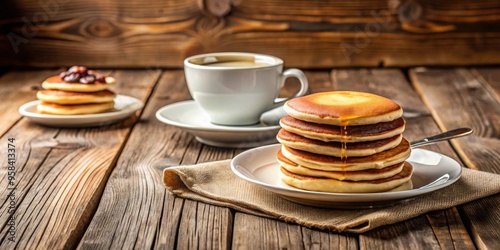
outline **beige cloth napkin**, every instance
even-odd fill
[[[447,187],[425,195],[419,196],[415,199],[405,203],[382,208],[351,210],[330,209],[313,207],[297,204],[284,199],[279,196],[256,185],[243,180],[236,176],[230,169],[230,160],[219,161],[188,166],[169,167],[164,170],[164,185],[177,196],[216,205],[227,207],[250,214],[278,219],[308,227],[344,232],[362,233],[377,227],[402,221],[412,218],[430,211],[445,209],[491,195],[500,193],[500,175],[463,168],[462,176],[458,181]]]

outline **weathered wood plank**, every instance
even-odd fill
[[[42,71],[12,71],[0,76],[0,101],[0,110],[3,110],[0,114],[0,136],[4,134],[7,130],[23,117],[19,114],[18,110],[21,105],[30,101],[36,100],[36,89],[40,87],[42,82],[48,77],[59,72],[56,70],[44,70]]]
[[[373,12],[386,11],[392,16],[401,15],[407,16],[411,13],[397,13],[401,8],[412,11],[417,7],[425,10],[419,17],[433,21],[465,23],[470,22],[483,22],[499,20],[500,7],[497,2],[489,0],[483,0],[472,2],[461,1],[460,4],[451,4],[457,2],[444,0],[436,1],[419,1],[414,3],[413,8],[408,8],[405,1],[390,3],[381,0],[353,1],[331,1],[313,0],[305,2],[298,0],[291,1],[275,0],[268,1],[264,0],[238,0],[234,1],[220,2],[219,5],[227,5],[233,8],[232,12],[236,15],[244,17],[271,20],[290,20],[295,18],[301,21],[311,21],[331,23],[359,23],[370,20],[373,16]],[[36,0],[22,0],[15,3],[4,2],[0,4],[0,14],[7,20],[20,18],[24,15],[33,16],[39,11],[44,11],[38,14],[42,20],[43,14],[47,15],[53,20],[66,20],[78,15],[95,16],[100,13],[105,13],[109,15],[123,14],[122,18],[129,22],[135,22],[148,18],[155,20],[162,18],[167,21],[176,16],[181,20],[184,14],[203,10],[214,15],[204,5],[212,5],[214,1],[209,0],[197,1],[193,0],[171,1],[149,0],[146,4],[140,1],[114,2],[84,1],[78,0],[70,2],[65,0],[37,2]],[[287,8],[282,8],[283,3],[288,3]]]
[[[412,6],[408,6],[406,3],[411,1],[390,2],[382,1],[330,1],[326,4],[320,0],[306,1],[288,1],[287,8],[281,8],[282,4],[281,1],[275,1],[256,0],[252,1],[242,1],[235,10],[239,15],[247,17],[255,17],[272,20],[288,20],[295,19],[305,21],[309,21],[338,22],[342,23],[353,22],[370,22],[373,18],[373,14],[381,11],[385,11],[394,16],[398,15],[418,14],[421,19],[432,21],[465,23],[470,22],[490,21],[499,20],[498,14],[500,13],[499,4],[493,1],[462,2],[458,5],[448,1],[414,1]],[[417,7],[423,9],[422,13],[415,13]],[[409,10],[411,13],[405,12],[401,13],[400,10]]]
[[[235,229],[232,245],[232,249],[357,249],[357,237],[336,234],[323,231],[315,230],[303,227],[293,224],[288,224],[283,222],[236,212],[235,219]]]
[[[333,249],[359,249],[358,239],[357,235],[341,234],[336,234],[328,232],[316,230],[312,230],[308,228],[302,227],[302,236],[305,248],[306,249],[326,249],[324,250]]]
[[[414,118],[407,118],[406,128],[403,136],[410,141],[422,138],[431,135],[441,132],[440,131],[426,109],[424,105],[417,95],[412,89],[410,84],[402,72],[398,69],[384,70],[374,69],[372,70],[364,69],[358,70],[336,70],[332,71],[332,80],[337,90],[349,90],[370,92],[381,95],[394,100],[405,109],[411,109],[421,116]],[[462,222],[450,213],[446,213],[447,220],[437,222],[433,217],[429,217],[430,221],[425,221],[423,216],[413,219],[391,226],[378,229],[373,232],[369,232],[360,236],[360,246],[369,250],[373,246],[378,246],[382,248],[393,249],[401,248],[403,246],[421,246],[423,240],[431,236],[429,240],[423,248],[438,248],[441,242],[456,242],[457,246],[463,247],[472,245],[472,240],[468,238],[467,231]],[[447,142],[426,146],[431,150],[445,154],[457,160],[459,160]],[[447,230],[451,234],[443,235],[440,231]],[[427,236],[419,234],[422,231],[426,232]],[[404,233],[399,233],[404,227]],[[415,226],[420,229],[414,230]]]
[[[495,145],[500,145],[500,131],[496,128],[500,122],[500,102],[495,98],[496,94],[492,93],[476,78],[466,69],[434,69],[418,68],[410,71],[410,75],[415,87],[428,107],[430,108],[434,118],[442,130],[446,130],[458,127],[470,127],[474,129],[474,133],[465,139],[451,140],[452,143],[467,167],[496,173],[500,173],[500,147]]]
[[[469,249],[474,247],[471,237],[468,234],[467,227],[456,212],[456,208],[452,208],[448,209],[429,213],[426,215],[434,232],[434,236],[442,248],[444,248],[452,243],[458,248]],[[430,135],[436,134],[441,132],[433,119],[429,116],[424,116],[411,119],[407,119],[406,129],[403,135],[410,141],[420,139]],[[448,142],[442,142],[423,147],[426,149],[441,153],[450,157],[460,162],[460,159],[452,148]]]
[[[452,144],[467,167],[490,172],[500,173],[500,149],[495,145],[500,145],[498,132],[496,128],[500,121],[500,114],[499,103],[494,93],[490,92],[468,69],[434,69],[418,68],[410,71],[413,84],[430,110],[435,120],[443,130],[460,126],[468,126],[476,130],[472,135],[462,139],[452,140]],[[464,222],[468,225],[475,244],[481,248],[495,249],[500,247],[499,243],[498,218],[500,203],[500,196],[496,195],[491,197],[467,204],[458,208],[467,216],[463,216]],[[478,214],[479,209],[486,209],[487,213]]]
[[[3,16],[1,25],[9,21],[21,19],[24,15],[28,21],[34,22],[38,20],[41,23],[45,23],[45,17],[49,17],[51,21],[58,21],[71,19],[77,16],[82,16],[86,18],[92,18],[96,19],[120,15],[121,20],[132,23],[141,21],[152,20],[157,22],[174,21],[178,21],[184,19],[185,15],[199,10],[196,0],[171,1],[150,0],[146,3],[141,1],[110,1],[104,2],[95,0],[85,1],[79,0],[75,1],[61,0],[53,1],[21,0],[14,3],[10,2],[5,2],[0,3],[0,16]]]
[[[475,249],[475,246],[467,232],[468,231],[463,230],[463,223],[459,213],[456,208],[446,209],[448,210],[429,212],[426,216],[433,228],[435,237],[439,244],[441,249],[453,249],[457,248],[464,249]]]
[[[45,159],[51,150],[50,146],[58,143],[51,143],[58,133],[58,129],[46,128],[35,125],[23,119],[12,128],[5,135],[1,137],[1,142],[7,142],[8,138],[15,138],[16,157],[14,173],[16,189],[13,196],[14,200],[12,205],[10,200],[6,199],[1,203],[0,210],[0,229],[2,237],[0,239],[0,246],[4,249],[15,249],[17,244],[23,236],[26,226],[36,227],[38,222],[36,218],[31,221],[27,220],[24,216],[28,209],[30,210],[27,216],[33,212],[34,208],[44,197],[39,197],[34,201],[33,194],[27,195],[34,189],[41,189],[40,184],[44,178],[51,170],[50,164],[53,164],[55,159],[61,159],[54,157],[50,160]],[[15,228],[10,229],[10,219],[11,213],[4,212],[14,208],[16,209],[14,223]],[[0,162],[2,166],[7,166],[7,150],[0,152]],[[2,167],[0,170],[0,177],[3,185],[7,179],[7,167]],[[6,188],[1,188],[0,193],[1,197],[7,197],[11,191]],[[7,234],[9,230],[9,236],[14,236],[16,242],[8,241]]]
[[[16,232],[19,240],[14,243],[3,238],[0,243],[0,248],[4,249],[19,248],[23,249],[36,248],[49,249],[74,248],[83,234],[98,204],[109,174],[113,167],[132,126],[138,118],[132,116],[119,124],[103,127],[80,129],[59,129],[42,127],[31,123],[24,119],[13,127],[5,136],[18,136],[21,143],[17,163],[19,167],[18,174],[20,180],[18,184],[19,195],[16,216],[19,222]],[[144,74],[140,77],[130,77],[135,81],[129,82],[123,79],[141,72],[118,72],[112,75],[118,79],[116,89],[119,93],[132,95],[145,101],[155,82],[155,77]],[[2,235],[6,235],[7,227],[2,216]],[[0,152],[2,159],[6,159],[4,152]]]
[[[184,208],[179,227],[177,246],[178,249],[229,249],[232,233],[233,216],[229,209],[206,204],[189,200],[184,201]]]
[[[470,231],[475,244],[480,249],[500,249],[500,243],[498,239],[500,239],[500,229],[499,231],[500,224],[499,220],[500,216],[500,209],[498,209],[500,205],[500,195],[498,194],[493,196],[482,199],[480,202],[471,202],[459,207],[459,211],[463,214],[467,214],[467,217],[463,218],[464,221]]]
[[[389,226],[385,226],[368,232],[360,236],[360,249],[441,249],[439,244],[425,216],[423,215],[403,223],[399,223]]]
[[[185,200],[180,198],[175,198],[170,192],[166,192],[164,200],[164,204],[162,210],[162,216],[158,225],[158,227],[154,245],[155,249],[175,249],[177,241],[178,232],[178,228],[181,216],[183,205]],[[90,241],[87,237],[82,245],[83,246],[87,246]]]
[[[26,0],[14,5],[3,2],[1,25],[6,28],[0,29],[0,65],[19,66],[59,66],[77,63],[92,66],[119,67],[144,67],[148,66],[181,67],[183,58],[194,54],[217,51],[249,51],[272,54],[284,58],[288,67],[319,68],[362,66],[466,65],[477,64],[499,64],[500,52],[496,49],[500,43],[500,29],[498,25],[500,5],[493,0],[462,4],[446,1],[409,1],[391,2],[376,0],[366,2],[334,1],[295,1],[277,0],[267,1],[247,0],[231,6],[232,1],[195,0],[175,1],[165,1],[153,0],[143,3],[135,1],[125,3],[121,1],[46,1]],[[223,17],[211,15],[210,6],[219,6],[225,10],[220,13]]]
[[[494,94],[495,98],[500,102],[500,68],[477,68],[475,69],[471,69],[471,73],[482,83],[484,84],[486,89],[491,93]]]

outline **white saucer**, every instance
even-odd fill
[[[413,164],[414,170],[412,178],[413,188],[409,190],[379,193],[335,193],[308,191],[295,188],[287,185],[281,181],[280,174],[279,165],[276,160],[276,154],[281,146],[280,144],[275,144],[248,150],[236,156],[231,162],[231,169],[238,177],[255,184],[279,195],[288,200],[305,205],[334,208],[350,209],[379,207],[396,204],[410,200],[419,195],[425,194],[443,188],[452,184],[460,178],[462,171],[460,164],[451,158],[435,152],[421,149],[413,149],[410,157],[407,161]]]
[[[119,121],[131,115],[136,111],[140,109],[144,106],[143,102],[133,97],[122,95],[118,95],[114,98],[115,106],[112,111],[94,114],[74,115],[61,115],[43,114],[37,112],[37,105],[41,102],[38,100],[23,104],[19,109],[20,114],[28,118],[32,121],[46,126],[63,127],[80,127],[99,126],[108,125]]]
[[[168,105],[161,108],[157,111],[156,116],[159,121],[171,125],[181,128],[195,136],[198,141],[208,145],[220,147],[245,148],[259,146],[278,142],[275,138],[280,127],[279,125],[273,126],[267,126],[262,124],[258,124],[249,126],[225,126],[210,123],[209,118],[193,100],[189,100]]]

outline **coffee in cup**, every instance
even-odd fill
[[[207,115],[212,123],[224,125],[249,125],[258,123],[261,114],[282,104],[289,99],[306,94],[308,87],[308,80],[302,71],[298,69],[288,69],[283,72],[283,60],[275,56],[252,53],[236,52],[221,52],[217,53],[202,54],[190,57],[184,60],[184,68],[187,85],[191,95],[196,102]],[[297,93],[290,97],[278,98],[280,91],[285,86],[285,80],[290,77],[296,77],[300,81],[301,87]]]

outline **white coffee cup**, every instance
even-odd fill
[[[249,125],[258,123],[261,114],[282,104],[292,98],[304,95],[308,89],[308,80],[302,71],[298,69],[288,69],[283,72],[283,60],[274,56],[254,53],[234,52],[215,53],[203,54],[190,57],[184,60],[184,68],[187,85],[191,95],[196,102],[207,115],[212,123],[224,125]],[[280,91],[285,86],[285,80],[290,77],[296,77],[300,81],[301,87],[297,93],[290,97],[278,98]]]

